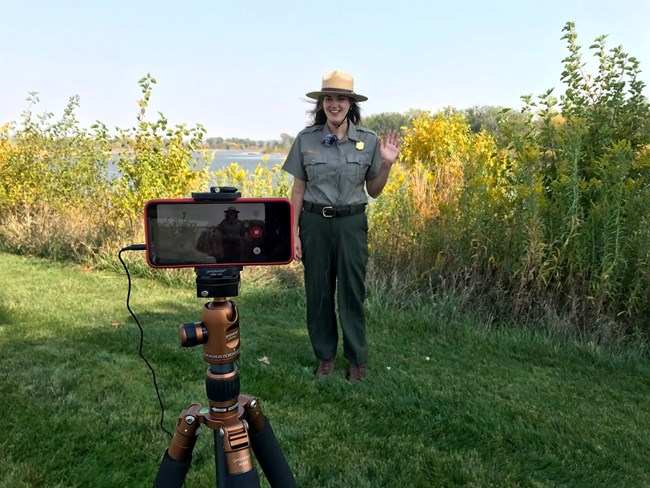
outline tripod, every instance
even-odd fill
[[[252,459],[251,448],[272,488],[290,488],[298,486],[268,420],[264,415],[256,398],[240,392],[239,370],[234,362],[240,357],[240,335],[238,310],[234,301],[228,300],[226,296],[237,296],[239,288],[239,267],[221,268],[195,268],[198,297],[212,297],[212,301],[205,304],[202,309],[201,322],[183,324],[179,329],[180,344],[185,348],[203,344],[203,359],[210,365],[207,370],[205,382],[209,406],[194,403],[180,413],[173,436],[163,457],[154,484],[154,488],[181,488],[191,464],[192,452],[203,425],[214,432],[215,461],[218,488],[259,488],[260,480]]]

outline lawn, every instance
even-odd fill
[[[304,298],[294,268],[243,270],[238,301],[242,340],[241,391],[258,397],[301,487],[601,487],[650,487],[650,358],[634,351],[609,351],[595,344],[553,341],[542,334],[519,329],[484,329],[468,311],[455,308],[452,301],[412,310],[387,305],[380,297],[372,296],[368,306],[369,377],[362,385],[350,385],[344,378],[346,363],[340,354],[334,379],[320,383],[313,378],[314,361],[304,323]],[[0,442],[0,487],[150,487],[170,437],[160,428],[160,409],[149,370],[138,354],[140,333],[126,307],[127,279],[124,273],[101,272],[29,258],[0,253],[0,409],[4,426]],[[140,277],[134,277],[130,304],[144,330],[143,352],[155,370],[165,411],[163,425],[172,431],[178,414],[193,402],[207,403],[204,387],[206,366],[199,348],[179,348],[178,326],[199,319],[204,299],[198,299],[194,288],[174,287]],[[186,483],[187,488],[215,486],[212,434],[206,429],[199,439]],[[126,263],[143,260],[141,254],[126,255]]]

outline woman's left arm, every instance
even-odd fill
[[[382,162],[378,175],[374,178],[366,182],[366,188],[369,195],[373,198],[377,198],[381,193],[386,184],[392,166],[397,159],[401,145],[401,138],[398,131],[389,131],[384,137],[379,139],[380,151],[380,155]]]

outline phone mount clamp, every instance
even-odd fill
[[[195,268],[198,297],[214,299],[202,307],[201,321],[183,324],[179,329],[179,337],[182,348],[203,344],[203,359],[209,364],[205,380],[208,406],[194,403],[180,413],[173,436],[163,457],[154,484],[154,488],[181,488],[191,464],[192,452],[203,425],[214,432],[214,441],[217,488],[258,488],[260,484],[259,476],[253,462],[253,453],[272,488],[296,488],[296,481],[268,420],[263,414],[257,398],[240,392],[239,370],[235,362],[240,357],[240,340],[239,317],[236,303],[228,298],[239,294],[241,266]],[[213,187],[209,193],[192,193],[194,200],[233,200],[241,196],[235,187],[220,187],[218,191]]]

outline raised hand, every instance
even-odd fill
[[[380,155],[384,164],[392,165],[396,160],[398,156],[402,141],[399,132],[394,130],[389,130],[380,140]]]

